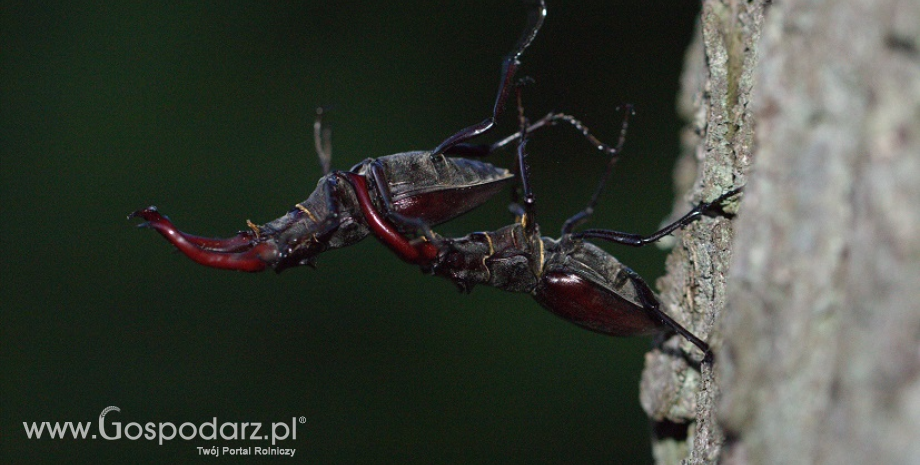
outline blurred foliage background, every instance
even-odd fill
[[[2,249],[0,388],[0,453],[5,463],[152,463],[194,461],[206,440],[132,441],[26,439],[22,421],[94,421],[107,405],[121,407],[107,419],[124,422],[270,422],[305,416],[296,439],[279,443],[310,463],[649,463],[649,427],[638,403],[637,386],[647,339],[615,339],[594,334],[557,319],[527,297],[481,288],[461,296],[449,282],[425,276],[397,259],[373,239],[320,257],[319,268],[251,275],[203,268],[177,254],[154,232],[135,228],[125,214],[154,203],[187,232],[222,236],[273,219],[310,194],[321,173],[312,148],[313,107],[332,104],[333,165],[344,170],[367,157],[433,147],[456,130],[485,118],[492,106],[501,59],[518,38],[526,18],[521,3],[509,2],[180,2],[141,4],[130,2],[3,2],[0,16],[2,192],[0,234]],[[550,1],[546,25],[523,59],[522,73],[536,80],[525,89],[525,105],[532,118],[557,109],[579,116],[604,140],[615,143],[624,103],[636,105],[623,158],[591,226],[650,233],[667,214],[672,198],[670,169],[677,154],[679,122],[674,109],[679,74],[697,11],[694,2]],[[564,219],[585,205],[605,161],[573,130],[558,127],[535,134],[528,146],[543,232],[555,237]],[[488,205],[437,230],[452,236],[510,223],[504,193]],[[664,252],[604,246],[652,282],[662,273]],[[484,141],[494,140],[516,130],[513,110]],[[512,150],[491,160],[512,167]],[[254,440],[215,444],[264,447]]]

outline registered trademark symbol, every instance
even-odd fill
[[[299,420],[299,423],[304,424],[306,423],[306,417],[304,416],[300,416],[298,420]]]

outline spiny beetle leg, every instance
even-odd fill
[[[520,170],[520,179],[523,201],[521,221],[525,228],[525,231],[529,237],[537,234],[536,211],[536,201],[530,183],[529,165],[526,161],[527,154],[525,149],[527,141],[529,122],[524,113],[521,95],[521,85],[519,84],[516,88],[517,111],[518,110],[520,140],[518,145],[517,156],[518,165]]]
[[[573,228],[587,220],[592,215],[607,182],[612,173],[615,164],[625,142],[628,127],[629,117],[633,112],[632,106],[628,105],[624,114],[618,141],[616,147],[610,147],[591,136],[586,127],[576,120],[573,124],[581,131],[583,135],[599,149],[609,155],[609,159],[604,172],[586,208],[567,219],[562,228],[561,233],[563,235],[569,234]]]
[[[706,215],[718,210],[722,203],[729,198],[742,192],[743,186],[731,190],[708,202],[702,202],[681,218],[650,235],[646,236],[609,230],[591,229],[571,234],[574,239],[595,238],[630,246],[641,247],[655,242],[676,230],[688,225]]]
[[[598,150],[614,157],[618,154],[623,144],[622,140],[625,136],[625,122],[621,131],[620,140],[616,146],[611,146],[603,142],[593,135],[588,127],[581,121],[570,114],[550,112],[538,120],[534,121],[527,127],[526,132],[531,133],[544,128],[555,126],[560,123],[564,123],[572,127],[577,131],[594,147]],[[445,155],[469,158],[480,158],[488,156],[511,143],[518,141],[521,136],[521,132],[517,131],[512,134],[492,144],[479,144],[459,143],[446,150]],[[627,105],[627,111],[629,115],[634,114],[631,105]]]

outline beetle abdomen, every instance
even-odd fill
[[[659,323],[652,319],[646,309],[626,299],[616,292],[574,272],[566,271],[551,271],[544,274],[533,296],[544,308],[561,317],[582,327],[601,333],[616,336],[633,336],[654,334],[660,332],[662,328]]]
[[[616,336],[633,336],[655,334],[664,329],[659,319],[654,317],[656,310],[646,307],[640,294],[646,294],[647,285],[634,272],[594,244],[586,242],[543,238],[547,254],[541,278],[534,292],[535,299],[551,312],[582,327],[605,334]]]

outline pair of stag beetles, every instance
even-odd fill
[[[278,272],[290,267],[313,264],[318,253],[354,244],[372,234],[407,263],[418,265],[425,273],[446,278],[468,293],[477,283],[530,295],[549,311],[584,328],[615,336],[647,335],[675,331],[704,352],[704,361],[712,361],[709,346],[662,311],[656,296],[641,277],[586,239],[599,239],[632,246],[648,245],[707,214],[719,214],[721,203],[741,191],[734,189],[709,202],[702,202],[679,220],[648,236],[596,229],[572,231],[592,214],[624,142],[630,108],[626,112],[615,148],[598,141],[581,122],[570,116],[553,112],[533,123],[524,118],[516,76],[522,54],[535,38],[547,13],[542,0],[530,12],[526,29],[516,46],[503,61],[501,79],[491,116],[448,137],[433,150],[401,153],[363,161],[346,172],[331,170],[330,132],[322,124],[322,110],[318,110],[314,131],[316,148],[324,173],[313,193],[283,216],[261,226],[249,223],[249,229],[227,239],[199,237],[181,232],[153,206],[130,214],[146,221],[140,226],[153,228],[193,261],[214,268],[255,272],[271,267]],[[564,222],[559,240],[541,236],[536,218],[535,199],[529,183],[525,149],[529,132],[560,123],[572,124],[590,143],[609,156],[606,170],[586,208]],[[508,170],[469,157],[482,157],[516,141],[522,205],[511,205],[517,221],[495,231],[474,233],[458,238],[441,237],[430,228],[478,207],[512,181],[514,175]],[[520,132],[490,145],[476,145],[466,142],[491,130],[502,111],[511,91],[517,90]]]

